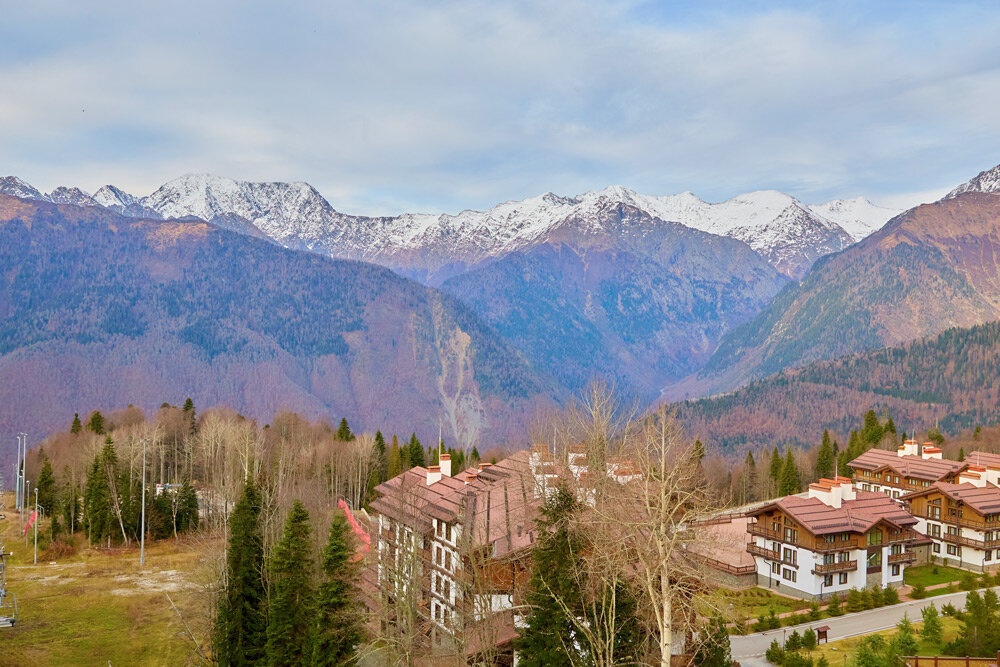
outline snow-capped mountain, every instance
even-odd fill
[[[76,187],[58,187],[44,198],[53,203],[83,206],[91,206],[98,205],[90,195]]]
[[[618,185],[568,198],[549,193],[523,200],[505,202],[484,211],[465,210],[457,214],[407,214],[389,217],[367,217],[340,213],[309,183],[250,183],[206,174],[189,174],[168,182],[146,197],[139,198],[110,185],[100,188],[92,198],[77,189],[73,194],[82,203],[92,202],[131,216],[164,217],[194,216],[240,232],[265,236],[285,246],[385,265],[434,285],[473,266],[536,245],[571,219],[581,235],[595,223],[598,211],[609,204],[628,205],[664,222],[679,222],[685,226],[746,242],[785,275],[799,279],[818,257],[843,249],[877,229],[898,211],[880,208],[862,199],[836,201],[809,207],[789,195],[774,191],[753,192],[719,203],[707,203],[689,192],[668,196],[648,196]],[[53,201],[22,181],[15,179],[6,188]]]
[[[4,194],[25,199],[46,200],[45,196],[35,188],[18,177],[12,176],[8,176],[0,178],[0,194]]]
[[[859,241],[881,228],[889,220],[902,212],[902,210],[879,206],[862,197],[852,199],[836,200],[822,204],[808,206],[810,211],[821,217],[834,222],[850,234],[855,242]]]
[[[1000,165],[988,170],[982,172],[975,177],[957,187],[942,198],[942,200],[949,199],[961,194],[968,192],[1000,193]]]

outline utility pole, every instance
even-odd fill
[[[34,537],[34,564],[37,565],[37,548],[38,526],[39,519],[38,514],[38,490],[36,485],[35,494],[35,514]]]
[[[141,518],[141,538],[140,561],[140,567],[144,567],[145,523],[146,488],[146,447],[147,439],[143,438],[142,442],[143,446],[142,479],[142,495]]]
[[[25,498],[27,498],[29,494],[28,489],[29,491],[30,485],[30,481],[25,480]],[[25,547],[28,548],[28,544],[27,525],[24,529],[25,537]],[[25,503],[25,509],[26,507],[26,501]]]

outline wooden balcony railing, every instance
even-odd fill
[[[911,511],[913,516],[932,521],[980,530],[991,530],[1000,529],[1000,520],[982,520],[977,517],[973,518],[966,517],[948,516],[943,513],[941,517],[932,517],[926,512],[917,512]]]
[[[827,574],[841,572],[852,571],[857,569],[858,564],[858,560],[852,560],[850,561],[843,561],[831,563],[825,563],[817,564],[813,571],[816,574]]]
[[[895,554],[889,554],[888,558],[888,562],[891,563],[910,562],[916,560],[916,555],[913,551],[908,551]]]
[[[763,558],[776,561],[782,561],[781,553],[779,551],[770,549],[751,543],[747,545],[747,550],[751,555],[763,557]]]
[[[784,537],[782,532],[769,529],[758,522],[753,522],[748,524],[748,532],[752,535],[762,537],[766,539],[782,541]]]
[[[1000,539],[995,539],[987,541],[957,535],[949,533],[945,533],[939,538],[946,542],[977,549],[991,549],[1000,547]]]

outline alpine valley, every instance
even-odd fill
[[[4,389],[0,424],[32,408],[31,426],[43,429],[66,420],[48,409],[75,397],[80,412],[133,399],[157,404],[169,394],[195,395],[199,404],[223,403],[259,419],[288,404],[318,415],[346,416],[357,429],[442,428],[446,437],[466,446],[524,440],[526,423],[544,406],[565,402],[593,379],[606,380],[641,404],[731,391],[754,380],[811,362],[832,359],[1000,319],[1000,269],[995,262],[1000,226],[1000,166],[961,185],[939,202],[900,212],[858,198],[808,205],[777,191],[757,191],[710,204],[689,193],[653,197],[616,186],[567,198],[550,193],[481,211],[372,217],[342,214],[307,183],[252,183],[199,174],[174,179],[143,198],[109,185],[92,194],[67,186],[45,194],[16,177],[0,178],[0,231],[5,272],[0,301],[0,366],[24,386]]]

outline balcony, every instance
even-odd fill
[[[985,541],[957,535],[950,533],[945,533],[939,537],[944,541],[949,543],[976,549],[987,549],[1000,548],[1000,539],[996,539]]]
[[[919,536],[917,532],[911,529],[907,529],[896,535],[889,534],[887,542],[889,544],[895,544],[915,541]]]
[[[759,556],[769,560],[772,560],[780,562],[782,561],[781,553],[776,550],[768,549],[755,544],[747,544],[747,552],[754,556]]]
[[[812,572],[815,574],[828,574],[842,572],[852,571],[857,569],[858,564],[858,560],[853,560],[849,561],[842,561],[838,562],[817,564]]]
[[[817,542],[814,551],[821,552],[842,551],[860,548],[857,538],[852,538],[848,541],[836,540],[832,542]]]
[[[907,562],[913,562],[916,558],[916,554],[911,551],[894,554],[888,554],[888,562],[891,564]]]
[[[927,512],[910,512],[916,517],[932,521],[980,530],[991,530],[1000,529],[1000,521],[995,520],[984,521],[975,516],[975,518],[951,516],[944,515],[939,517],[932,517]]]
[[[784,537],[782,532],[771,530],[762,525],[758,522],[749,523],[747,528],[749,533],[755,536],[764,537],[765,539],[783,541]]]

